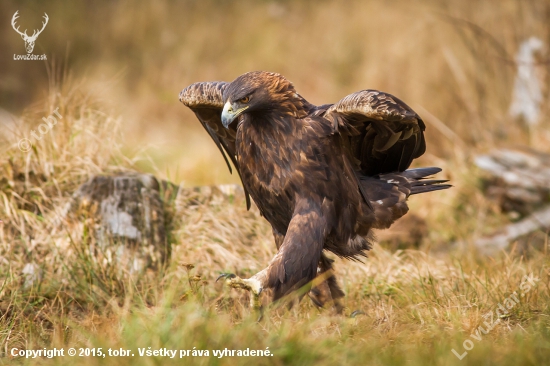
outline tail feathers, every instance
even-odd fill
[[[412,169],[401,172],[387,173],[372,177],[360,176],[360,182],[367,193],[373,207],[374,219],[370,221],[371,227],[377,229],[382,229],[389,228],[394,221],[405,215],[408,211],[407,199],[410,195],[428,192],[450,188],[452,186],[444,183],[448,180],[436,179],[425,179],[428,177],[441,171],[441,169],[436,167]]]
[[[425,179],[428,177],[441,172],[441,169],[437,167],[428,167],[424,168],[409,169],[403,172],[383,174],[379,176],[380,179],[389,182],[396,182],[401,181],[400,185],[406,189],[410,189],[410,192],[406,192],[407,196],[422,193],[445,189],[452,187],[451,185],[445,183],[449,180],[433,179]],[[402,182],[403,178],[407,182]]]
[[[412,169],[405,171],[401,173],[405,178],[414,180],[410,182],[411,186],[411,190],[410,195],[418,194],[428,192],[445,189],[452,187],[452,185],[446,184],[441,184],[447,182],[450,180],[428,179],[424,179],[427,177],[435,174],[441,171],[441,169],[437,167],[430,167],[426,168],[422,168]]]
[[[437,185],[427,185],[415,186],[411,188],[411,192],[410,195],[418,194],[428,192],[440,190],[447,189],[452,187],[452,185],[447,185],[439,184]],[[447,181],[442,181],[445,182]]]
[[[442,171],[442,169],[437,167],[424,167],[426,168],[421,168],[409,169],[400,173],[399,174],[409,179],[422,179],[429,176],[434,175]]]
[[[411,186],[417,186],[428,185],[445,183],[449,181],[450,180],[441,180],[431,179],[427,180],[423,179],[419,179],[421,180],[416,180],[413,182],[411,182]]]

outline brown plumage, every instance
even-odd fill
[[[406,201],[410,195],[451,187],[442,180],[427,180],[423,178],[441,171],[437,168],[408,169],[413,159],[423,154],[426,147],[424,137],[425,125],[419,116],[401,100],[389,94],[374,90],[365,90],[349,95],[333,105],[314,106],[297,93],[292,84],[281,75],[267,72],[249,72],[230,82],[206,82],[192,84],[180,93],[180,101],[193,110],[224,156],[230,169],[230,159],[240,175],[247,197],[251,197],[272,227],[278,252],[266,269],[246,281],[234,276],[227,276],[231,286],[250,289],[257,297],[262,289],[272,289],[275,300],[312,281],[317,274],[331,269],[331,261],[323,253],[323,249],[348,259],[359,259],[371,246],[371,229],[387,228],[409,210]],[[337,308],[341,310],[338,300],[343,294],[332,274],[325,283]],[[321,286],[309,293],[315,303],[322,304],[326,294],[321,294]]]

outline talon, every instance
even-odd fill
[[[227,285],[233,288],[248,290],[251,294],[251,307],[257,310],[261,309],[260,299],[259,301],[260,295],[263,289],[261,285],[257,280],[253,278],[249,279],[243,279],[231,273],[221,273],[216,280],[217,283],[221,278],[224,278]]]
[[[217,281],[222,278],[228,279],[235,278],[236,276],[235,274],[229,273],[221,273],[218,278],[217,278],[215,282],[219,282]]]
[[[350,318],[354,318],[358,315],[364,315],[366,314],[362,311],[360,310],[356,310],[354,311],[350,314]]]

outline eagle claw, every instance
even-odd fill
[[[221,273],[218,277],[215,282],[218,282],[221,278],[232,279],[230,278],[234,278],[237,276],[231,273]]]
[[[254,309],[259,310],[261,309],[261,306],[259,298],[261,293],[263,289],[260,283],[257,279],[253,278],[247,279],[243,279],[231,273],[221,273],[216,280],[216,283],[220,278],[225,278],[226,284],[233,288],[244,289],[251,293],[251,305]]]

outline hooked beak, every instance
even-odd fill
[[[241,114],[247,109],[249,108],[249,106],[241,107],[243,108],[236,109],[231,105],[229,101],[224,105],[224,107],[221,116],[221,120],[224,127],[228,128],[231,123]]]

